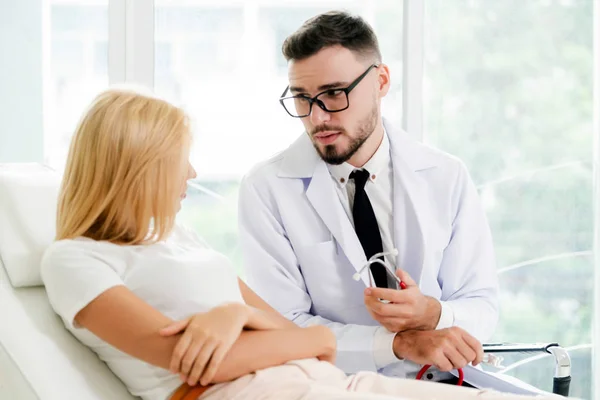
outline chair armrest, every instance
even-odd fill
[[[484,344],[482,345],[484,352],[489,353],[506,353],[525,352],[523,353],[541,352],[552,353],[548,349],[555,347],[559,347],[558,343],[496,343],[492,344]]]
[[[483,344],[482,346],[485,353],[528,353],[545,352],[553,355],[555,360],[555,371],[553,385],[553,393],[568,396],[571,377],[571,360],[568,352],[556,343],[539,343],[527,344],[505,343],[495,343],[493,344]]]

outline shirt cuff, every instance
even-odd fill
[[[379,327],[375,332],[373,345],[374,347],[374,359],[377,370],[379,370],[391,364],[399,361],[393,350],[393,342],[396,334],[389,331],[383,327]]]
[[[454,313],[450,305],[443,301],[440,301],[441,307],[441,311],[440,318],[436,327],[436,331],[437,330],[448,328],[454,326]]]

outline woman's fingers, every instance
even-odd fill
[[[200,381],[201,385],[208,385],[212,381],[218,370],[223,360],[229,349],[222,345],[218,345],[213,353],[209,363],[201,377]]]
[[[186,329],[189,324],[190,320],[190,318],[188,318],[183,320],[174,322],[166,327],[161,329],[159,332],[160,335],[165,336],[171,336],[181,332]]]
[[[208,339],[204,343],[195,361],[191,372],[188,378],[187,383],[191,386],[197,384],[200,377],[204,372],[209,361],[214,352],[217,345],[216,340]]]
[[[181,362],[186,353],[188,348],[191,343],[192,339],[192,334],[188,331],[186,331],[179,340],[174,348],[172,356],[170,365],[170,369],[173,373],[177,373],[181,372]]]
[[[182,360],[180,372],[186,376],[189,376],[192,369],[194,365],[195,361],[203,346],[204,342],[201,340],[194,340],[188,348]]]

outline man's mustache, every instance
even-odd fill
[[[345,133],[345,129],[343,127],[327,125],[323,125],[316,127],[312,130],[311,129],[310,135],[313,136],[321,132],[330,131],[338,131],[342,133]]]

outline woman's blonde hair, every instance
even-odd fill
[[[191,139],[188,118],[182,110],[163,100],[128,89],[116,89],[112,88],[98,95],[80,121],[72,140],[59,197],[57,220],[57,240],[73,238],[83,236],[98,240],[130,245],[150,243],[163,239],[173,228],[183,185],[187,176],[189,148]]]

